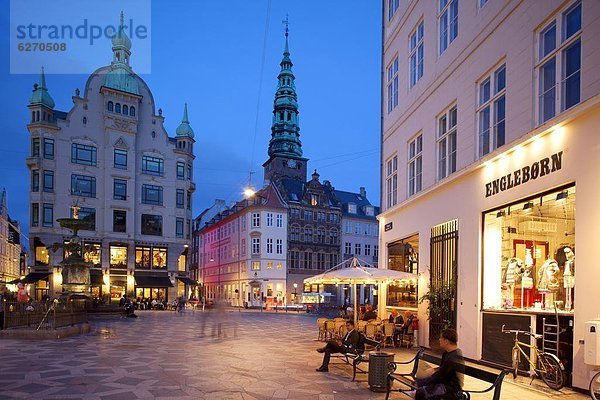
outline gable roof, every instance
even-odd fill
[[[356,193],[345,191],[338,190],[334,190],[335,195],[340,201],[342,205],[342,210],[343,216],[347,217],[369,219],[375,220],[376,216],[379,212],[379,207],[373,206],[367,198],[360,193]],[[357,210],[356,214],[348,212],[348,205],[352,203],[356,205]],[[366,206],[370,206],[374,209],[372,217],[366,214]]]

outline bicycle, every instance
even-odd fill
[[[538,348],[536,343],[530,344],[521,342],[518,337],[519,334],[527,335],[537,340],[542,338],[542,335],[520,330],[505,330],[504,324],[501,331],[504,333],[514,334],[514,345],[512,349],[512,367],[513,379],[517,377],[520,361],[523,356],[531,368],[532,381],[537,375],[545,382],[547,386],[555,390],[559,390],[564,387],[566,380],[565,368],[556,355],[542,351]],[[534,357],[530,358],[522,348],[532,349],[534,353]]]
[[[589,389],[590,391],[590,396],[595,400],[600,400],[600,371],[595,374],[590,383]]]

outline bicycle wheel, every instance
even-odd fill
[[[598,372],[592,379],[590,383],[590,396],[595,400],[600,400],[600,372]]]
[[[559,390],[564,387],[566,378],[563,366],[555,355],[543,353],[539,355],[540,359],[541,367],[539,372],[542,379],[551,389]]]
[[[519,361],[520,356],[519,349],[515,346],[512,350],[512,369],[513,379],[516,379],[518,373]]]

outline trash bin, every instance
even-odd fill
[[[378,392],[385,392],[387,389],[387,375],[389,371],[387,367],[388,363],[394,361],[394,354],[380,351],[369,352],[369,355],[368,384],[371,391]]]

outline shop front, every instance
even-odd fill
[[[597,265],[600,231],[600,138],[596,132],[600,122],[600,106],[592,106],[584,112],[570,116],[560,125],[538,130],[514,141],[512,146],[491,154],[480,162],[464,168],[380,215],[380,267],[418,273],[418,279],[381,288],[380,297],[387,301],[379,307],[379,313],[388,313],[392,308],[416,310],[420,322],[418,336],[420,345],[433,346],[441,329],[449,325],[458,329],[460,346],[467,358],[502,366],[511,365],[511,336],[502,333],[502,327],[529,331],[543,335],[536,345],[556,355],[564,362],[572,387],[587,388],[593,367],[583,363],[585,322],[598,317],[600,270]],[[430,306],[436,311],[430,318],[428,313]]]
[[[167,274],[153,275],[144,275],[139,272],[135,274],[135,294],[136,298],[144,299],[145,298],[150,301],[155,300],[162,302],[169,302],[169,288],[173,287],[173,284]]]

